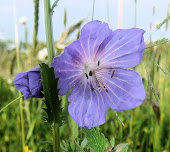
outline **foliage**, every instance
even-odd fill
[[[42,63],[41,65],[40,63],[41,71],[42,80],[43,88],[43,92],[45,99],[43,100],[46,106],[46,108],[44,108],[45,112],[46,112],[48,117],[44,119],[46,119],[51,125],[53,122],[59,124],[61,127],[62,123],[62,119],[61,116],[62,108],[60,107],[61,101],[60,99],[59,101],[58,94],[59,90],[57,88],[58,79],[56,77],[55,79],[54,71],[53,67],[49,68],[47,64]]]
[[[93,128],[91,129],[84,128],[84,132],[86,136],[88,142],[87,143],[91,149],[95,152],[103,152],[106,146],[106,140],[105,136],[101,133],[100,134],[99,130]]]

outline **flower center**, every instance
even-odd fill
[[[92,91],[97,90],[101,91],[102,90],[104,89],[107,93],[108,91],[105,84],[104,83],[103,81],[98,78],[96,72],[97,74],[97,71],[101,70],[99,66],[100,66],[100,61],[98,60],[96,64],[96,62],[92,62],[84,65],[84,71],[86,78],[90,84],[90,87]]]

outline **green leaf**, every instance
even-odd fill
[[[104,152],[105,147],[106,145],[106,139],[104,135],[103,134],[99,132],[100,131],[94,128],[90,129],[84,128],[83,131],[85,134],[88,142],[87,143],[91,149],[95,152]]]
[[[87,144],[87,138],[83,138],[85,139],[81,142],[81,147],[84,148],[85,148],[85,147]]]
[[[46,119],[50,124],[55,123],[57,123],[60,127],[62,124],[62,120],[61,116],[62,108],[60,107],[61,103],[61,102],[58,97],[58,94],[59,90],[57,88],[58,78],[55,78],[54,71],[53,67],[49,68],[47,64],[42,63],[41,65],[40,63],[41,71],[42,80],[43,88],[43,92],[45,99],[42,101],[45,103],[46,107],[44,110],[46,113],[48,117]]]
[[[51,10],[52,13],[55,7],[56,7],[59,0],[56,0],[53,4]]]
[[[85,152],[82,147],[79,146],[78,142],[75,142],[77,150],[79,151],[77,152]]]
[[[115,145],[115,138],[113,137],[110,141],[111,146],[114,147]]]
[[[73,151],[71,147],[71,145],[69,141],[65,141],[63,139],[60,145],[62,150],[66,151],[67,152],[72,152]]]
[[[128,142],[130,143],[120,143],[120,144],[116,146],[115,150],[117,151],[115,152],[128,152],[128,149],[129,145],[133,142]]]

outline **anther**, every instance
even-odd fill
[[[114,76],[115,70],[113,70],[111,77],[112,78]]]
[[[89,76],[92,76],[92,71],[90,71],[89,74]]]
[[[91,83],[90,86],[90,87],[93,92],[94,90],[94,89]]]
[[[105,90],[108,94],[108,90],[106,89]]]
[[[100,60],[98,60],[98,67],[100,64]]]
[[[87,79],[88,79],[88,76],[86,72],[85,74]]]

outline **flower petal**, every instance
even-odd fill
[[[77,41],[76,41],[72,43],[72,44],[65,48],[64,52],[60,55],[54,58],[52,63],[51,64],[51,65],[54,69],[55,77],[59,77],[58,86],[59,90],[60,88],[59,94],[62,95],[66,94],[79,80],[82,76],[82,69],[81,71],[82,66],[82,64],[81,66],[82,60],[81,53],[78,53],[78,49],[75,48],[75,43],[78,44],[80,43]],[[82,55],[83,57],[83,54]]]
[[[102,23],[101,21],[95,20],[96,21],[92,21],[84,25],[82,29],[81,30],[80,37],[85,37],[91,35],[95,35],[93,36],[97,37],[102,34],[101,31],[103,31],[105,28],[105,32],[110,31],[111,31],[109,28],[107,23]]]
[[[69,105],[69,113],[79,126],[84,127],[90,128],[93,127],[103,124],[106,120],[106,115],[108,110],[108,106],[103,99],[103,98],[99,92],[100,91],[93,91],[90,89],[90,85],[87,83],[85,84],[81,82],[79,82],[73,89],[68,99],[71,103]]]
[[[140,75],[136,72],[132,70],[117,69],[119,70],[115,70],[114,73],[113,77],[106,75],[103,76],[102,79],[104,82],[108,91],[108,92],[103,91],[102,94],[109,107],[116,111],[121,111],[125,110],[132,109],[138,106],[142,103],[145,98],[145,92]]]
[[[14,80],[14,84],[17,89],[23,93],[25,99],[30,98],[42,98],[43,96],[41,92],[43,88],[42,84],[40,80],[41,78],[40,69],[39,67],[35,67],[35,68],[29,71],[17,74]]]
[[[109,36],[112,32],[109,28],[108,24],[107,23],[103,23],[99,21],[92,21],[88,23],[82,28],[80,38],[79,38],[83,51],[84,53],[85,51],[86,57],[91,58],[89,57],[93,57],[93,59],[96,54],[97,50],[102,42],[103,42],[104,39]]]
[[[132,29],[121,30],[117,30],[112,33],[112,35],[111,35],[104,40],[99,49],[97,53],[98,57],[99,56],[101,64],[104,66],[111,66],[114,68],[129,68],[133,67],[137,65],[141,62],[143,56],[143,52],[145,48],[145,44],[144,42],[143,35],[145,31],[141,29],[136,28],[132,28]]]

